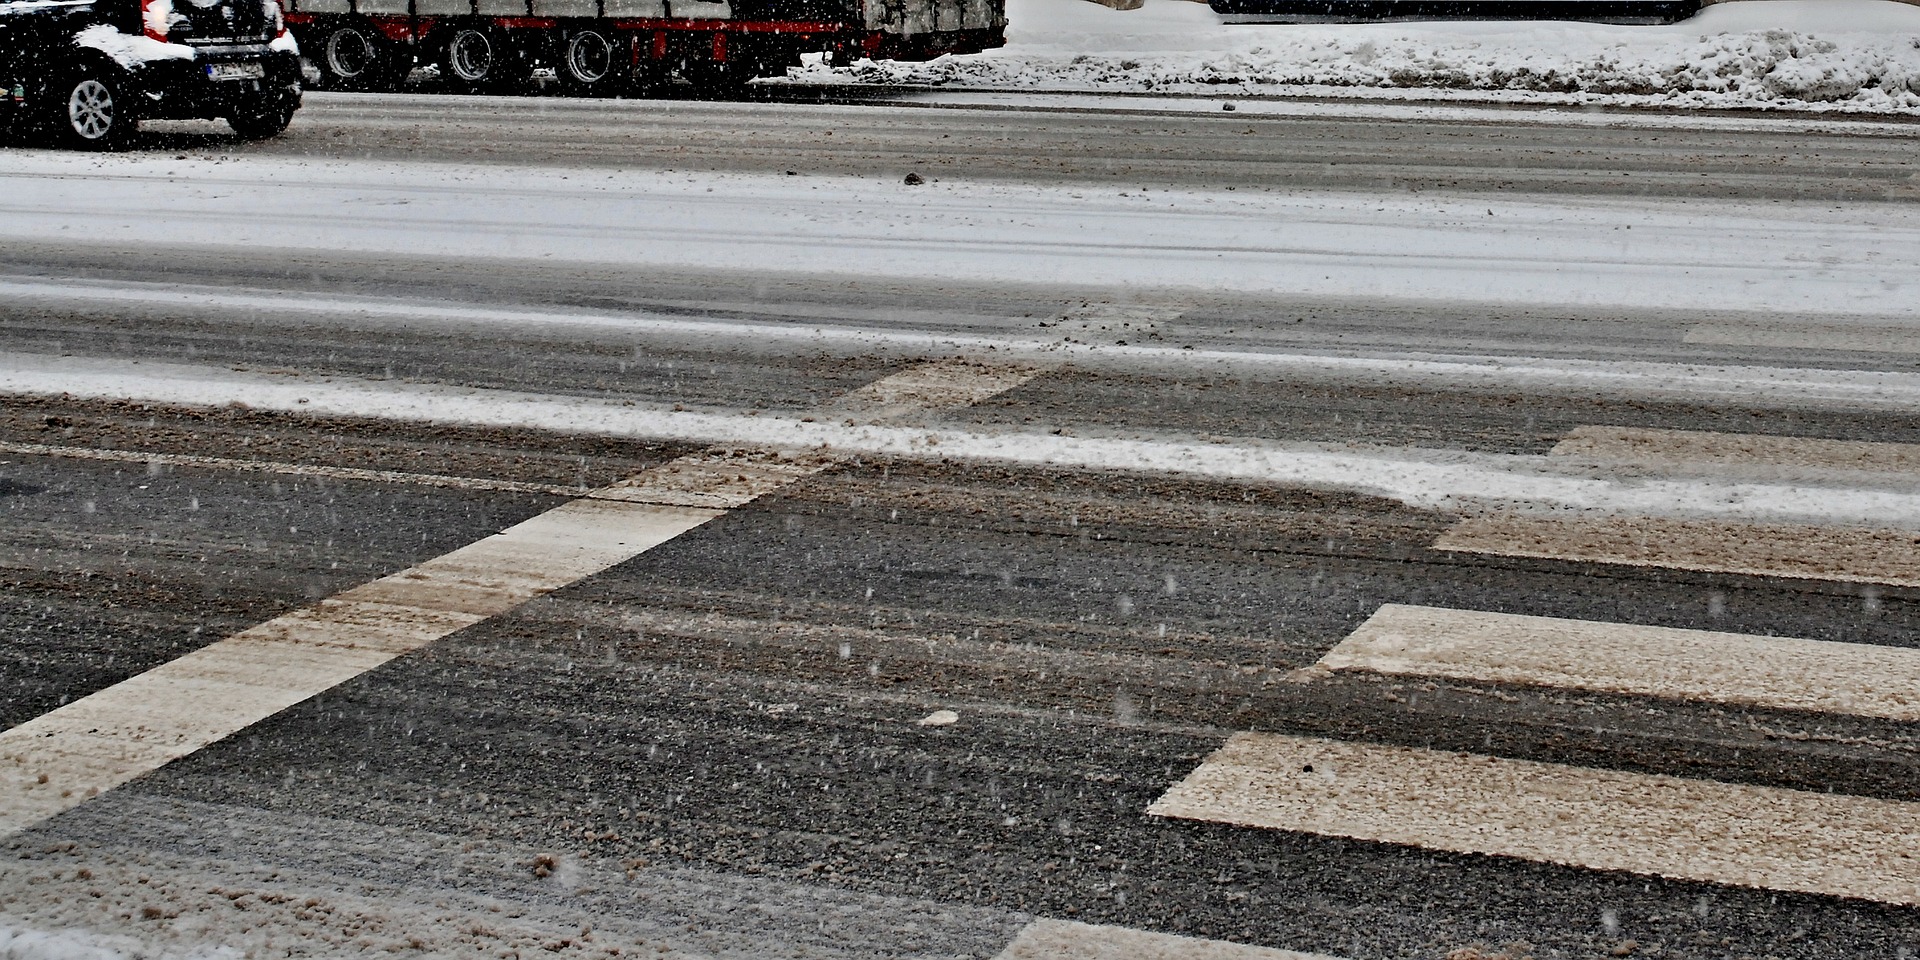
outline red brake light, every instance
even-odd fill
[[[172,13],[172,0],[141,0],[141,8],[143,32],[147,38],[162,42],[167,41],[169,30],[169,23]]]

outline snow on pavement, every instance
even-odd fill
[[[1564,458],[1405,448],[1351,449],[1342,446],[1245,438],[1080,436],[952,425],[932,427],[817,421],[810,417],[651,408],[620,401],[427,384],[299,375],[268,375],[197,365],[0,353],[0,394],[56,395],[201,407],[232,405],[300,414],[456,424],[927,460],[981,461],[1060,469],[1097,470],[1354,491],[1393,499],[1417,508],[1467,510],[1517,506],[1550,510],[1597,510],[1644,516],[1682,516],[1920,529],[1920,490],[1909,477],[1874,485],[1753,482],[1739,477],[1668,479],[1596,475]]]
[[[1437,194],[1337,192],[1181,191],[951,182],[909,186],[891,178],[706,174],[263,158],[76,157],[66,154],[12,150],[0,156],[0,242],[89,240],[132,245],[202,245],[685,269],[729,269],[886,279],[1065,285],[1114,291],[1197,290],[1408,300],[1916,318],[1920,309],[1909,265],[1920,261],[1920,210],[1909,204],[1453,197]]]
[[[1554,22],[1449,22],[1340,25],[1227,24],[1203,4],[1182,0],[1150,0],[1139,10],[1117,11],[1082,0],[1009,0],[1008,46],[976,56],[945,57],[929,63],[863,62],[836,71],[820,65],[794,72],[793,82],[866,82],[1053,91],[1147,91],[1222,95],[1295,94],[1714,108],[1755,108],[1920,114],[1920,7],[1886,0],[1745,0],[1708,7],[1691,20],[1661,27]]]
[[[0,279],[0,307],[29,303],[75,309],[97,304],[244,310],[286,316],[345,317],[417,328],[430,324],[484,337],[501,328],[522,334],[542,328],[603,331],[607,336],[636,336],[691,345],[770,345],[895,358],[961,357],[1044,366],[1070,363],[1077,367],[1161,376],[1205,369],[1216,375],[1307,378],[1342,383],[1391,384],[1415,389],[1600,393],[1643,400],[1712,403],[1730,400],[1803,409],[1906,412],[1920,407],[1920,375],[1884,370],[1854,370],[1745,365],[1401,352],[1381,356],[1304,353],[1245,348],[1197,348],[1174,337],[1164,343],[1088,342],[1072,338],[1086,331],[1069,327],[1047,338],[999,328],[932,328],[901,323],[905,311],[776,322],[702,318],[643,310],[542,309],[524,306],[489,306],[399,298],[108,281],[49,281]],[[1912,339],[1907,329],[1846,325],[1812,328],[1789,321],[1793,333],[1827,345],[1846,336]],[[1179,304],[1140,304],[1149,313],[1179,314]],[[1717,336],[1749,333],[1741,328],[1706,328]],[[1878,343],[1866,349],[1886,353],[1892,349]]]

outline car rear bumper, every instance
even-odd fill
[[[237,112],[256,112],[273,103],[297,105],[301,94],[301,76],[298,54],[260,45],[203,50],[193,59],[155,61],[144,64],[137,74],[145,99],[143,115],[157,119],[223,118]],[[260,76],[231,79],[214,79],[209,70],[250,65],[258,63]]]

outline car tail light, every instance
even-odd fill
[[[141,0],[143,32],[146,37],[158,41],[164,42],[168,39],[173,12],[172,0]]]

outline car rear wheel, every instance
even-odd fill
[[[245,108],[228,117],[228,124],[240,138],[247,140],[263,140],[278,136],[289,126],[296,108],[283,102],[269,105],[258,105]]]
[[[55,110],[51,125],[56,138],[65,145],[81,149],[98,150],[122,149],[129,144],[137,131],[138,119],[129,84],[102,66],[84,68],[56,87],[53,103]]]

